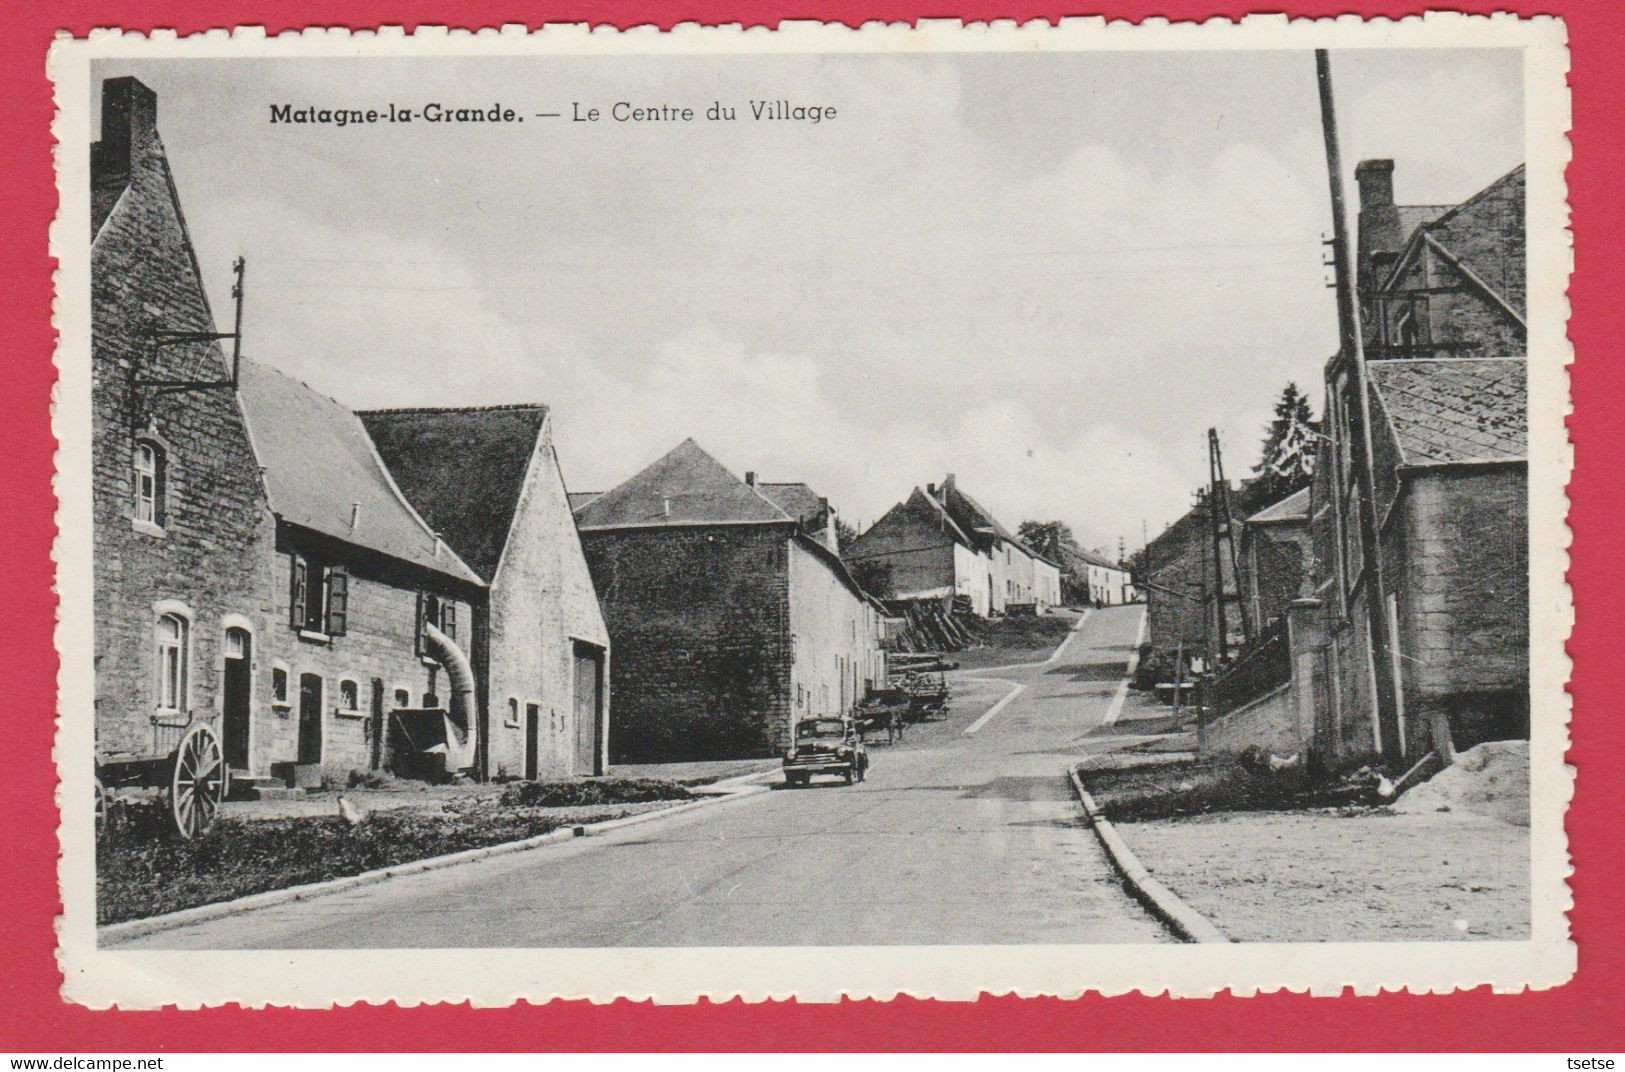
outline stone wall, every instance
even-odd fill
[[[610,641],[567,498],[553,444],[550,418],[540,435],[491,592],[488,669],[491,736],[489,765],[492,775],[525,774],[527,706],[536,705],[538,712],[538,774],[554,778],[577,772],[574,694],[574,641],[583,641],[607,649]],[[598,727],[600,755],[606,754],[610,697],[601,700],[605,725]]]
[[[1447,719],[1454,747],[1463,749],[1485,740],[1528,736],[1529,636],[1527,489],[1525,466],[1518,464],[1420,472],[1410,478],[1403,502],[1403,568],[1392,572],[1390,587],[1398,607],[1408,734],[1416,749],[1428,746],[1427,735],[1434,715]]]
[[[852,565],[866,564],[865,575],[877,578],[871,585],[872,592],[880,598],[902,599],[938,596],[955,591],[956,575],[955,565],[957,544],[938,524],[915,511],[907,504],[899,504],[863,533],[843,555]],[[986,603],[985,591],[979,602]]]
[[[791,701],[788,584],[789,525],[718,525],[657,527],[583,532],[582,541],[614,650],[610,678],[616,711],[610,727],[610,763],[774,755],[779,729],[788,722]]]
[[[418,587],[404,578],[387,574],[375,560],[358,555],[345,562],[349,572],[347,625],[344,635],[312,640],[290,625],[291,559],[286,542],[275,556],[272,584],[276,603],[271,627],[261,640],[261,671],[256,675],[254,771],[266,774],[272,765],[298,759],[300,685],[303,674],[317,674],[323,682],[321,766],[334,773],[371,769],[385,759],[380,734],[387,734],[387,712],[398,706],[396,691],[406,692],[410,706],[422,706],[431,692],[440,706],[450,706],[451,688],[447,673],[438,662],[416,653]],[[466,655],[472,654],[473,608],[467,601],[454,601],[457,626],[455,639]],[[272,672],[279,666],[289,671],[287,704],[271,703]],[[346,711],[339,702],[342,681],[357,682],[358,707]],[[381,682],[384,719],[376,718],[372,709],[373,681]]]
[[[1216,720],[1206,727],[1204,751],[1208,753],[1239,753],[1253,747],[1265,749],[1286,757],[1302,751],[1306,745],[1299,731],[1290,685],[1282,685],[1250,703]]]

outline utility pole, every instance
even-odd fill
[[[1366,607],[1377,708],[1378,747],[1384,758],[1398,763],[1404,757],[1398,722],[1397,683],[1394,679],[1384,581],[1375,513],[1369,372],[1364,354],[1357,299],[1357,282],[1352,271],[1345,211],[1341,162],[1328,51],[1317,48],[1315,56],[1333,216],[1333,253],[1341,342],[1338,365],[1348,367],[1357,400],[1359,430],[1353,445],[1357,521],[1361,531],[1362,572],[1366,585]]]

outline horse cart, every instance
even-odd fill
[[[147,752],[98,752],[96,759],[95,796],[95,819],[98,838],[108,829],[110,789],[137,787],[157,790],[168,820],[183,838],[191,839],[202,835],[213,825],[229,790],[229,774],[219,733],[213,722],[194,718],[178,720],[152,716],[153,748]]]

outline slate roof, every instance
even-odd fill
[[[903,505],[907,509],[929,513],[933,521],[939,523],[948,534],[957,542],[967,547],[972,547],[971,541],[942,503],[921,489],[916,487]]]
[[[1261,524],[1303,521],[1308,519],[1310,489],[1305,487],[1278,501],[1258,511],[1245,520],[1250,524]]]
[[[1020,542],[973,498],[959,490],[956,481],[950,476],[939,487],[944,506],[960,527],[968,532],[991,533],[1000,539],[1013,544]]]
[[[1417,359],[1372,362],[1370,368],[1377,398],[1401,451],[1401,465],[1423,465],[1470,461],[1515,461],[1527,459],[1527,400],[1526,363],[1522,358]]]
[[[465,581],[479,582],[478,576],[448,547],[437,548],[436,536],[407,502],[380,458],[359,417],[343,405],[267,365],[246,359],[241,362],[240,397],[253,448],[262,468],[271,509],[283,521]]]
[[[398,486],[425,521],[487,582],[494,578],[548,410],[540,404],[478,408],[442,408],[365,411],[358,414]]]
[[[594,491],[595,492],[567,492],[569,506],[573,512],[577,512],[584,506],[600,497],[603,493]]]
[[[1061,556],[1067,560],[1066,565],[1070,568],[1075,569],[1079,563],[1115,570],[1122,571],[1124,567],[1092,552],[1083,549],[1073,544],[1066,544],[1061,549]]]
[[[808,484],[797,482],[784,483],[757,483],[757,491],[789,516],[805,523],[810,523],[823,514],[826,508],[824,501]]]
[[[580,508],[576,515],[581,531],[632,527],[791,522],[793,518],[741,480],[689,438],[639,473]]]
[[[1399,228],[1401,247],[1408,242],[1417,229],[1433,222],[1457,207],[1456,205],[1398,205],[1396,209],[1399,221]]]

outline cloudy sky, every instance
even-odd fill
[[[354,407],[548,402],[567,480],[574,490],[606,489],[691,434],[734,471],[809,482],[853,520],[868,524],[913,488],[950,472],[1004,520],[1063,518],[1092,547],[1134,546],[1180,514],[1206,475],[1205,429],[1218,427],[1233,475],[1253,464],[1274,398],[1289,379],[1318,394],[1319,369],[1336,344],[1335,312],[1318,244],[1331,225],[1311,54],[1227,53],[850,57],[120,62],[96,75],[134,74],[158,91],[160,127],[219,318],[227,319],[228,265],[240,253],[249,263],[245,350]],[[1345,161],[1392,156],[1400,202],[1445,204],[1467,198],[1522,160],[1521,55],[1507,50],[1343,52],[1333,56]],[[499,100],[531,118],[513,126],[272,126],[269,106],[488,105]],[[587,124],[535,115],[620,102],[739,107],[734,123]],[[747,102],[763,97],[836,107],[837,119],[816,125],[750,121]]]

